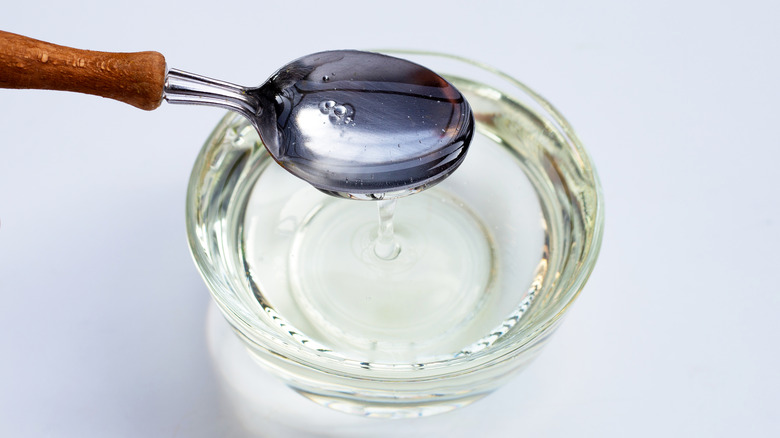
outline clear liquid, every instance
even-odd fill
[[[357,353],[370,352],[369,361],[391,361],[404,357],[410,360],[453,332],[482,306],[492,267],[493,258],[487,234],[480,220],[455,199],[441,193],[437,196],[416,195],[399,200],[393,236],[381,236],[382,229],[393,225],[387,214],[377,227],[376,205],[338,200],[319,204],[316,214],[301,224],[289,255],[289,276],[294,298],[303,315],[312,323],[323,343]],[[400,249],[389,257],[379,251],[386,245]]]
[[[401,250],[401,246],[395,235],[393,218],[397,202],[394,198],[393,200],[383,200],[377,202],[379,221],[377,236],[374,240],[373,245],[374,254],[382,260],[391,261],[398,257]]]
[[[246,201],[243,229],[243,264],[256,293],[263,305],[271,305],[283,324],[282,330],[296,333],[296,339],[308,346],[327,349],[365,363],[418,363],[449,358],[484,348],[485,334],[516,324],[520,308],[534,298],[533,283],[545,261],[546,228],[539,200],[533,185],[502,146],[488,135],[476,134],[468,158],[456,173],[436,187],[398,200],[393,221],[381,221],[393,204],[379,204],[380,221],[377,217],[377,202],[361,202],[330,197],[295,179],[271,162],[256,171],[260,174]],[[512,193],[512,202],[507,202],[505,193]],[[394,242],[386,238],[391,228]]]

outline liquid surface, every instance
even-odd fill
[[[464,158],[473,134],[474,124],[470,106],[459,91],[439,75],[426,68],[405,60],[375,53],[352,51],[333,51],[314,54],[299,59],[281,69],[260,88],[249,90],[267,110],[260,115],[257,127],[267,148],[277,162],[290,172],[308,182],[321,191],[338,196],[365,199],[393,198],[422,190],[437,183],[454,171]]]
[[[457,199],[436,189],[400,200],[395,211],[393,236],[389,236],[399,251],[389,258],[377,251],[381,230],[377,225],[376,205],[334,199],[327,200],[315,207],[318,211],[300,226],[289,254],[288,275],[296,303],[321,336],[334,348],[364,354],[370,351],[369,361],[413,361],[417,356],[431,351],[431,345],[462,329],[461,325],[477,314],[490,294],[486,293],[494,266],[491,237],[479,219]]]
[[[516,324],[535,294],[532,284],[545,260],[546,226],[535,189],[512,156],[490,136],[476,134],[469,156],[457,173],[432,189],[398,200],[393,213],[393,235],[400,248],[396,258],[385,259],[381,244],[378,249],[380,228],[376,203],[355,202],[326,196],[290,176],[272,162],[254,166],[259,175],[250,192],[239,194],[235,202],[246,202],[242,238],[242,268],[255,292],[245,300],[273,308],[274,322],[308,348],[324,348],[370,363],[417,363],[463,355],[489,345],[501,333]],[[482,338],[488,333],[494,336],[487,341]]]

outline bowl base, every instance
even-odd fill
[[[425,417],[445,413],[468,405],[485,397],[487,393],[479,394],[454,400],[417,402],[413,403],[400,403],[386,402],[373,404],[368,402],[344,398],[339,398],[329,395],[325,396],[296,389],[296,391],[308,399],[318,404],[340,412],[369,418],[384,419],[396,419]]]

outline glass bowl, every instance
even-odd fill
[[[529,363],[540,351],[584,285],[595,264],[603,231],[603,203],[598,178],[584,149],[564,118],[546,101],[518,81],[487,66],[458,57],[422,52],[391,52],[441,73],[468,98],[478,127],[466,160],[454,174],[433,188],[397,201],[395,229],[403,247],[397,261],[385,265],[366,252],[376,231],[376,202],[335,199],[319,192],[281,169],[265,150],[254,128],[238,114],[227,114],[211,134],[195,163],[187,194],[187,231],[192,255],[217,304],[256,362],[311,400],[341,411],[375,417],[423,416],[451,410],[484,397]]]

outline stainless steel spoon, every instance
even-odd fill
[[[290,172],[322,191],[335,196],[359,199],[392,199],[422,190],[442,181],[462,163],[473,135],[474,123],[470,107],[460,92],[440,76],[428,69],[409,61],[377,53],[348,50],[322,52],[302,57],[281,68],[259,87],[249,88],[166,67],[164,57],[157,52],[115,53],[86,51],[56,45],[0,31],[0,88],[29,88],[74,91],[116,99],[146,110],[156,109],[163,100],[173,103],[218,106],[239,112],[253,123],[267,149],[277,162]]]

